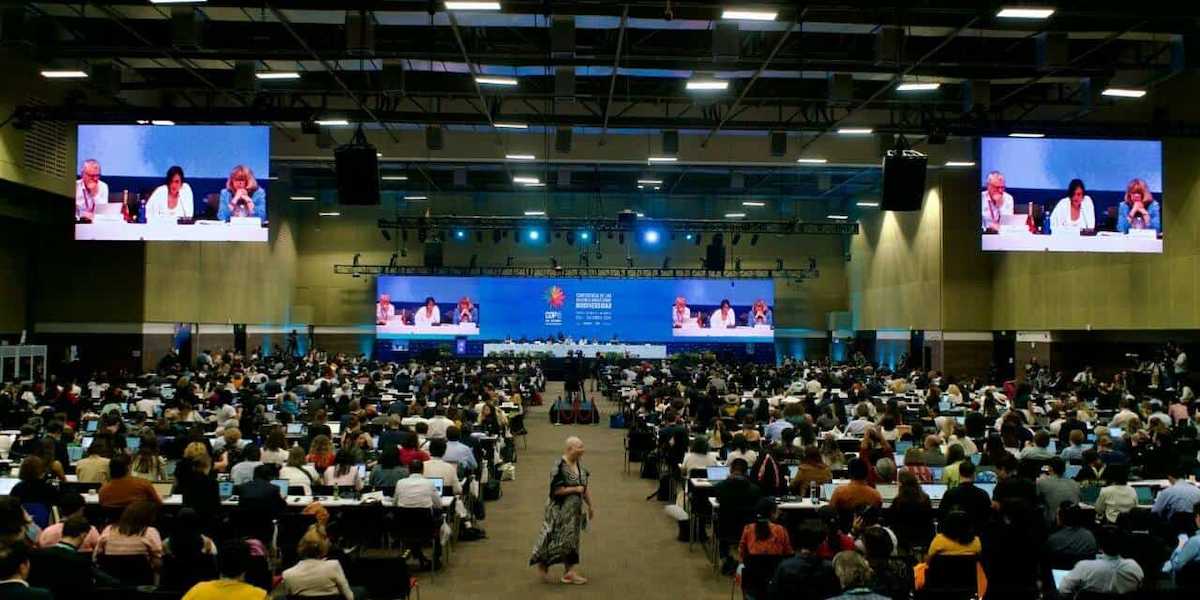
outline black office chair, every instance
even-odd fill
[[[741,575],[741,586],[745,595],[757,598],[766,598],[770,582],[779,564],[786,557],[781,555],[750,555],[742,557],[743,569]]]
[[[399,540],[404,548],[420,549],[426,545],[432,546],[435,566],[440,559],[441,552],[439,536],[440,524],[431,510],[424,508],[398,508],[392,510],[386,518],[390,520],[388,531],[394,538]],[[433,568],[432,573],[437,570]]]
[[[122,586],[133,587],[154,585],[154,573],[148,556],[144,555],[121,556],[105,555],[98,555],[97,564],[101,570],[120,581]]]
[[[918,593],[918,597],[924,600],[966,600],[975,596],[978,590],[977,573],[978,557],[973,555],[960,556],[938,555],[928,561],[924,588]]]
[[[283,568],[287,568],[298,562],[297,547],[300,540],[310,527],[317,522],[314,515],[286,512],[279,516],[277,521],[276,542]]]

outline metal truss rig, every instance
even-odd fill
[[[427,217],[400,217],[393,219],[378,219],[378,227],[382,230],[409,230],[424,231],[430,238],[455,230],[482,231],[501,231],[537,227],[554,232],[582,231],[603,232],[627,232],[653,227],[668,233],[723,233],[797,235],[855,235],[859,233],[859,224],[855,222],[818,223],[795,220],[755,220],[647,218],[623,219],[614,218],[511,216],[431,216]]]
[[[800,281],[819,277],[819,272],[813,269],[742,269],[712,270],[700,268],[671,268],[577,267],[446,267],[403,266],[376,264],[338,264],[334,266],[335,274],[352,276],[409,275],[498,276],[503,277],[612,278],[634,279],[641,278],[706,278],[741,279],[785,278]]]

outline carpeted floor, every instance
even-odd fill
[[[487,519],[480,524],[489,534],[486,540],[458,544],[448,567],[433,579],[426,573],[420,574],[423,598],[490,598],[515,599],[568,598],[618,600],[652,599],[695,600],[730,598],[730,579],[714,573],[698,545],[689,553],[687,544],[675,541],[676,527],[659,502],[644,499],[654,488],[653,482],[638,478],[636,463],[629,474],[623,473],[623,430],[608,429],[607,420],[612,407],[601,400],[601,425],[561,426],[550,425],[546,406],[532,408],[526,419],[528,448],[518,441],[517,480],[503,483],[503,498],[487,505]],[[526,565],[541,524],[551,469],[562,451],[564,439],[572,434],[582,438],[587,449],[582,461],[591,473],[592,494],[597,513],[590,529],[583,534],[580,572],[591,580],[583,586],[540,583],[534,569]],[[561,384],[550,383],[545,397],[551,401],[561,394]],[[551,572],[561,576],[561,566]]]

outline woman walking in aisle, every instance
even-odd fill
[[[562,562],[565,571],[560,581],[566,584],[585,584],[588,580],[574,571],[579,562],[580,532],[594,516],[588,485],[589,473],[579,461],[584,453],[584,443],[577,437],[567,437],[565,452],[553,470],[548,500],[546,504],[544,522],[529,563],[536,566],[542,579],[549,582],[548,567]]]

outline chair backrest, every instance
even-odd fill
[[[928,561],[928,569],[926,573],[926,589],[940,590],[944,591],[959,590],[974,592],[977,588],[977,569],[978,557],[974,555],[957,556],[947,555],[936,555]]]
[[[101,570],[119,580],[123,586],[133,586],[152,585],[154,581],[154,574],[148,556],[142,555],[115,556],[110,555],[98,555],[97,563]]]
[[[51,521],[51,510],[50,506],[42,503],[32,502],[27,502],[22,504],[22,506],[32,519],[34,523],[43,529],[49,526]]]
[[[786,557],[781,555],[751,555],[741,557],[744,567],[742,574],[742,589],[754,597],[759,598],[766,596],[767,587],[779,564]]]
[[[391,513],[395,530],[402,535],[426,536],[431,535],[435,529],[435,525],[432,510],[424,508],[395,508]]]

